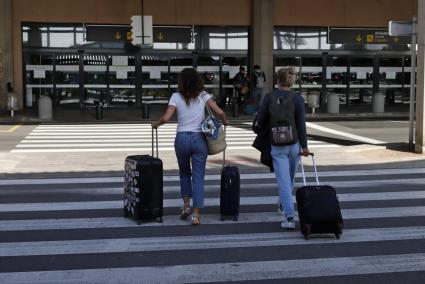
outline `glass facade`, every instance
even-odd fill
[[[206,89],[219,101],[232,86],[229,77],[237,72],[241,61],[247,67],[248,27],[195,27],[195,41],[191,43],[156,43],[149,49],[141,50],[127,42],[90,42],[85,39],[85,32],[83,24],[58,24],[24,23],[22,27],[22,39],[24,50],[26,97],[26,107],[36,106],[39,95],[48,95],[52,97],[56,107],[88,107],[100,102],[106,107],[127,107],[138,106],[149,101],[166,103],[170,95],[177,90],[178,73],[185,68],[198,68],[205,81]],[[229,68],[227,59],[222,60],[227,52],[238,53],[236,63]]]
[[[177,90],[177,79],[180,71],[188,67],[197,68],[204,79],[206,88],[215,98],[220,105],[227,106],[231,101],[233,90],[233,79],[241,66],[245,66],[249,72],[248,49],[249,36],[248,27],[221,27],[199,26],[194,27],[195,36],[193,43],[155,43],[152,48],[141,50],[127,42],[86,42],[83,24],[58,24],[24,23],[22,27],[23,56],[24,60],[25,107],[35,107],[41,94],[51,96],[56,107],[86,107],[101,101],[107,107],[140,107],[144,102],[153,101],[166,102],[171,94]],[[287,66],[294,66],[299,75],[294,88],[307,98],[308,94],[320,92],[321,102],[326,103],[326,94],[333,93],[339,94],[341,104],[371,104],[373,93],[380,91],[385,94],[387,103],[395,104],[407,102],[410,80],[410,56],[404,45],[387,45],[331,44],[327,43],[328,27],[274,27],[274,70]]]

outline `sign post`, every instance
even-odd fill
[[[413,17],[412,22],[390,21],[389,24],[389,34],[392,36],[411,36],[411,61],[410,92],[409,118],[409,147],[413,148],[414,146],[413,142],[414,138],[413,136],[414,122],[414,117],[415,95],[416,73],[416,47],[417,41],[416,36],[416,24],[417,20],[416,17]]]

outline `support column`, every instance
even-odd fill
[[[7,104],[7,91],[6,87],[8,82],[12,82],[13,86],[13,64],[12,41],[12,0],[0,0],[0,109],[5,109]]]
[[[250,70],[252,71],[254,65],[259,65],[266,74],[266,80],[264,88],[264,93],[270,92],[273,88],[274,75],[273,64],[273,0],[251,0],[251,7],[252,14],[251,21],[251,42],[250,46],[251,52],[251,66]]]
[[[417,60],[417,76],[416,99],[416,116],[415,139],[415,152],[418,153],[424,154],[425,148],[424,138],[425,128],[424,120],[425,108],[424,100],[425,90],[425,69],[424,71],[425,63],[425,0],[418,0],[418,10],[417,39],[418,43]]]

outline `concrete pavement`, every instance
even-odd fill
[[[106,153],[100,152],[68,152],[64,151],[59,153],[13,153],[9,151],[2,151],[0,155],[0,174],[60,173],[70,175],[74,173],[80,173],[89,175],[96,173],[121,172],[123,168],[123,163],[126,156],[136,154],[149,154],[149,152],[132,151],[110,152]],[[320,169],[360,168],[365,165],[381,168],[396,168],[400,163],[409,164],[425,165],[425,156],[410,152],[406,145],[398,143],[394,144],[378,145],[365,144],[350,146],[344,146],[333,148],[319,148],[311,150],[316,153],[317,163]],[[34,110],[19,114],[13,118],[8,117],[6,113],[0,114],[0,123],[13,125],[14,123],[33,124],[58,124],[69,123],[86,124],[135,122],[135,125],[149,125],[150,120],[141,120],[140,109],[106,109],[104,115],[105,120],[99,121],[94,120],[94,110],[67,110],[55,116],[55,120],[47,122],[39,121]],[[332,115],[324,113],[307,114],[308,121],[323,120],[350,120],[407,118],[406,105],[398,105],[388,109],[386,113],[376,114],[367,112],[370,106],[351,106],[347,108],[342,107],[340,114]],[[249,149],[227,151],[227,163],[239,166],[242,172],[267,172],[268,168],[259,163],[259,152],[253,148]],[[177,171],[176,159],[173,151],[160,151],[160,157],[164,163],[164,169],[170,173]],[[219,172],[222,162],[222,156],[220,154],[208,157],[207,168],[208,172]],[[229,113],[231,124],[252,121],[253,116],[243,115],[233,119]],[[151,112],[153,118],[159,117],[161,109]],[[307,166],[311,165],[311,160],[304,160]]]

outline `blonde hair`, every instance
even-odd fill
[[[283,87],[287,87],[289,88],[293,86],[296,80],[296,72],[294,68],[292,67],[286,67],[278,70],[277,75],[277,82],[279,86]]]

